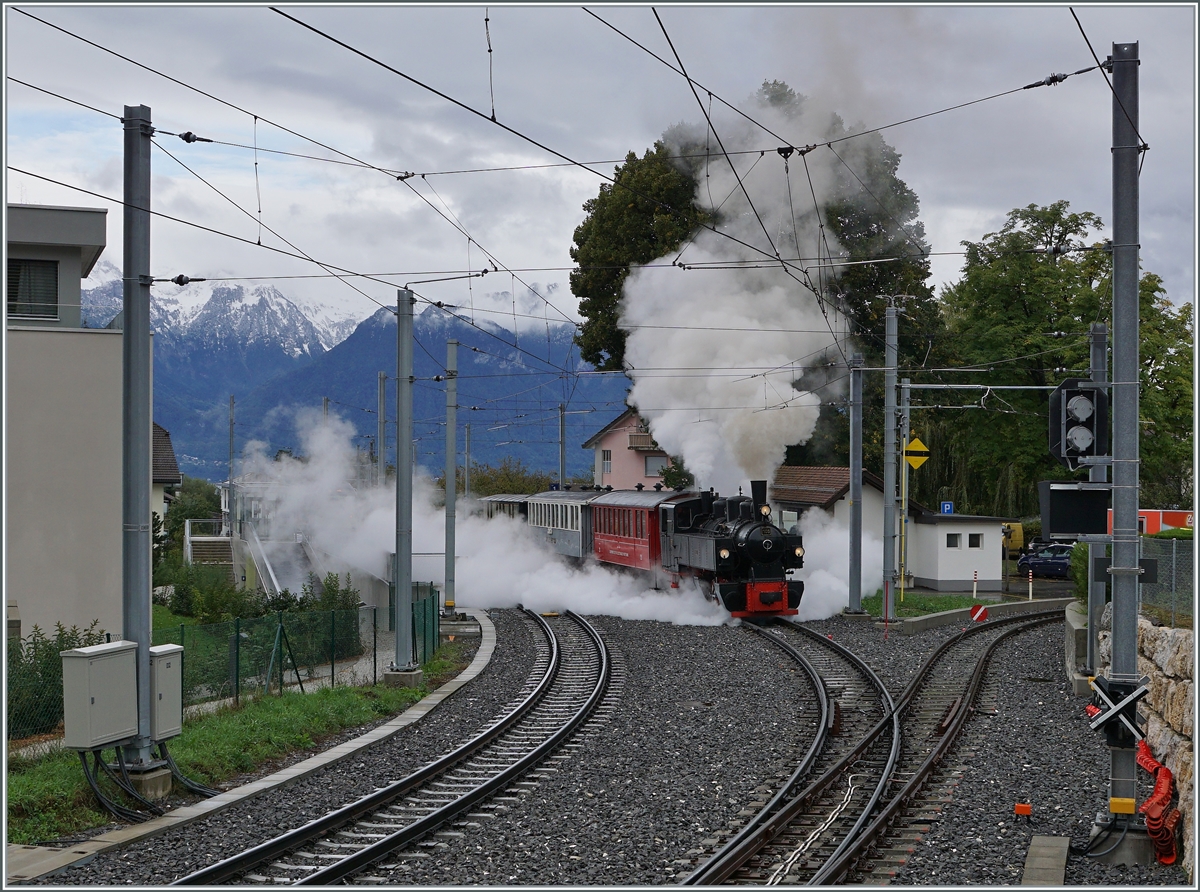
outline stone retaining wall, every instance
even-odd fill
[[[1147,716],[1146,741],[1155,757],[1172,771],[1179,793],[1179,807],[1184,816],[1184,849],[1182,862],[1190,881],[1193,877],[1195,801],[1193,732],[1194,722],[1194,635],[1192,629],[1175,629],[1154,625],[1142,616],[1138,626],[1138,673],[1150,677],[1148,695],[1141,701],[1140,710]],[[1099,672],[1107,677],[1111,663],[1111,603],[1105,607],[1098,634]]]

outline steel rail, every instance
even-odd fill
[[[511,712],[498,718],[492,725],[457,749],[408,776],[343,807],[282,835],[175,881],[170,885],[202,885],[222,883],[335,830],[423,785],[433,778],[450,770],[504,734],[543,699],[557,676],[561,657],[558,642],[543,618],[526,610],[541,627],[550,648],[548,667],[536,688]]]
[[[724,882],[752,855],[761,848],[765,839],[772,838],[783,825],[779,824],[781,808],[797,783],[811,772],[823,750],[832,719],[828,697],[823,678],[809,660],[789,642],[767,633],[758,626],[748,625],[751,629],[781,647],[802,665],[817,687],[822,713],[821,730],[797,768],[772,799],[734,836],[723,845],[703,864],[681,881],[679,885],[709,885]],[[777,624],[789,626],[807,634],[835,652],[868,678],[889,711],[892,704],[884,683],[864,661],[839,643],[824,638],[798,625],[777,620]]]
[[[947,730],[901,790],[883,808],[865,829],[846,846],[834,853],[809,881],[807,885],[837,884],[843,881],[853,865],[872,844],[885,833],[898,811],[917,793],[939,763],[956,742],[976,698],[985,673],[997,646],[1008,638],[1060,619],[1055,610],[1055,615],[1030,619],[1028,613],[1021,618],[1027,621],[1004,631],[990,644],[979,657],[963,697],[959,701]]]
[[[784,831],[787,825],[833,784],[874,744],[890,725],[892,729],[892,739],[887,766],[877,787],[855,825],[855,833],[865,824],[891,778],[901,745],[900,715],[915,697],[925,680],[942,657],[964,639],[1003,626],[1027,621],[1033,618],[1052,621],[1061,615],[1061,610],[1027,612],[967,627],[957,634],[946,639],[925,661],[901,694],[892,702],[889,696],[889,710],[863,737],[856,746],[774,814],[769,821],[762,823],[755,832],[746,834],[735,850],[722,849],[714,858],[720,856],[720,864],[710,868],[713,859],[684,879],[683,883],[700,884],[718,884],[730,878],[740,866]],[[825,638],[795,622],[787,622],[789,626],[823,644],[851,653],[838,643]],[[834,854],[845,853],[855,836],[851,832],[844,837]],[[704,879],[691,880],[699,872],[704,872]]]
[[[565,614],[577,623],[593,641],[599,657],[598,681],[587,701],[562,727],[531,752],[486,782],[438,810],[373,844],[325,868],[301,878],[293,885],[327,885],[338,882],[366,867],[395,850],[408,846],[507,786],[516,778],[529,771],[577,731],[591,716],[604,697],[608,688],[611,664],[606,645],[596,630],[579,615],[569,611]]]

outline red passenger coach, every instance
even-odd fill
[[[685,497],[676,492],[640,491],[627,490],[608,493],[592,501],[594,553],[598,561],[649,571],[662,571],[661,542],[657,508],[661,504]]]

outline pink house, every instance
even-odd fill
[[[649,489],[662,482],[662,470],[669,462],[669,457],[655,442],[643,420],[633,409],[628,409],[583,444],[583,448],[595,450],[594,483],[600,486],[610,486],[614,489],[633,489],[638,483]]]

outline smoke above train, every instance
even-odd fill
[[[775,139],[731,112],[713,119],[737,169],[737,178],[710,133],[680,125],[668,133],[674,153],[708,145],[713,153],[699,175],[695,203],[706,208],[716,207],[722,235],[704,229],[684,247],[630,272],[624,287],[619,324],[627,333],[625,360],[633,385],[629,399],[648,423],[657,442],[669,453],[681,456],[701,487],[731,492],[744,479],[770,479],[784,460],[787,446],[807,442],[816,426],[821,402],[839,395],[839,374],[829,374],[829,363],[845,365],[836,341],[846,337],[846,322],[828,301],[821,303],[814,292],[830,281],[836,267],[820,266],[815,258],[841,255],[842,249],[818,215],[812,195],[831,195],[836,160],[829,151],[784,157],[774,150],[758,154]],[[830,112],[805,105],[792,114],[758,106],[747,111],[774,131],[792,137],[796,146],[820,140]],[[802,273],[773,259],[776,254],[805,269]]]

